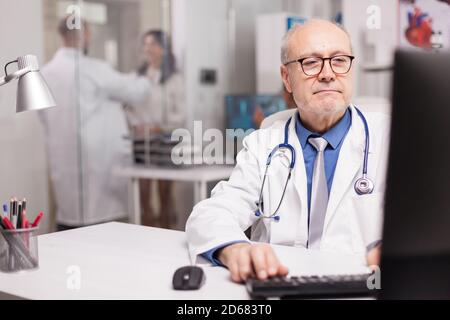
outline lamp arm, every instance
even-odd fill
[[[32,70],[30,67],[26,67],[6,76],[7,77],[0,78],[0,86],[2,86],[8,83],[13,80],[17,79],[22,76],[29,72],[33,71]]]

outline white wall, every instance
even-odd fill
[[[141,11],[140,10],[141,31],[146,31],[150,29],[158,28],[162,28],[163,23],[161,15],[162,9],[161,4],[161,0],[141,0],[137,1],[140,5]]]
[[[232,61],[235,61],[234,66],[234,71],[230,80],[230,93],[235,94],[247,94],[256,92],[256,31],[256,20],[259,15],[276,12],[280,12],[283,10],[282,1],[264,0],[255,1],[241,0],[235,0],[231,1],[232,10],[236,13],[235,48],[231,48]]]
[[[15,93],[17,86],[17,81],[0,88],[0,182],[0,204],[8,202],[11,196],[26,197],[28,201],[27,214],[33,218],[41,210],[48,214],[42,222],[40,231],[47,231],[49,223],[48,208],[48,195],[46,159],[43,131],[36,112],[29,112],[15,115]],[[37,55],[41,65],[43,61],[43,33],[42,8],[41,1],[19,0],[12,1],[8,0],[0,0],[0,11],[2,15],[0,22],[0,64],[2,77],[5,63],[25,54],[33,54]],[[15,66],[11,65],[9,70],[14,70]]]
[[[283,37],[287,29],[287,22],[289,17],[304,18],[296,14],[282,13],[276,13],[274,14],[262,15],[257,18],[256,43],[256,48],[255,57],[256,61],[257,89],[257,94],[281,94],[283,87],[283,83],[280,74],[280,55]]]
[[[351,35],[354,51],[356,57],[355,64],[357,68],[356,79],[356,90],[355,92],[357,96],[375,96],[389,98],[390,94],[391,72],[373,73],[364,72],[363,67],[368,64],[383,66],[392,64],[393,53],[397,43],[398,2],[393,0],[343,0],[343,6],[344,24]],[[369,30],[367,26],[367,20],[369,16],[367,9],[370,5],[375,5],[380,8],[381,28]]]
[[[223,117],[222,104],[222,97],[228,90],[228,52],[227,39],[228,35],[227,14],[227,2],[222,0],[217,1],[203,0],[192,0],[185,6],[186,10],[185,14],[186,18],[186,37],[188,40],[186,44],[185,78],[186,78],[187,109],[189,113],[189,126],[192,126],[192,120],[204,120],[204,127],[221,127],[222,125],[218,119]],[[215,69],[217,72],[217,83],[214,85],[203,85],[199,83],[200,70],[204,68],[207,69]],[[174,28],[181,28],[184,26],[178,26],[174,23]]]
[[[187,83],[187,101],[190,114],[190,120],[203,120],[204,127],[222,128],[224,124],[224,94],[252,93],[256,92],[255,49],[255,28],[256,16],[263,13],[283,11],[283,1],[263,0],[254,1],[244,0],[191,0],[185,4],[182,0],[172,0],[177,19],[171,21],[174,35],[180,34],[177,39],[186,38],[185,48],[176,47],[177,51],[185,53],[185,72]],[[213,85],[202,85],[199,81],[200,70],[204,68],[217,70],[217,83]],[[181,15],[185,18],[178,19]]]

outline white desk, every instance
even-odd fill
[[[118,223],[110,223],[96,226],[40,236],[39,241],[40,268],[35,271],[12,274],[0,273],[0,292],[29,299],[208,299],[249,299],[245,286],[230,282],[228,270],[220,267],[205,266],[206,282],[199,291],[174,291],[171,286],[173,272],[179,267],[189,264],[187,246],[183,232]],[[274,246],[281,260],[290,268],[291,274],[301,275],[306,274],[327,274],[357,273],[367,271],[360,259],[350,256],[313,252],[291,247]],[[80,271],[80,290],[69,290],[67,284],[71,275],[67,273],[69,266],[78,266]]]
[[[128,211],[133,213],[132,221],[137,224],[140,224],[141,218],[139,184],[139,179],[167,180],[174,181],[194,182],[194,202],[196,203],[208,197],[207,190],[207,182],[228,179],[232,172],[234,166],[220,166],[216,165],[206,166],[201,166],[189,168],[170,168],[134,165],[136,166],[118,167],[114,169],[114,175],[125,177],[130,179],[130,195],[132,208]]]

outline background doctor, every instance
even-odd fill
[[[145,57],[145,61],[138,70],[138,74],[148,78],[151,86],[151,93],[143,104],[130,106],[126,110],[135,137],[149,139],[151,135],[165,135],[169,137],[174,129],[185,127],[186,114],[185,107],[185,86],[182,74],[178,71],[175,57],[172,51],[171,39],[166,33],[158,29],[146,31],[142,38],[143,52]],[[142,213],[142,224],[149,226],[156,226],[168,228],[176,226],[176,219],[175,202],[172,195],[173,185],[172,181],[158,180],[157,182],[160,207],[160,213],[158,219],[156,219],[150,202],[152,190],[152,181],[148,179],[140,179],[140,194]]]
[[[329,59],[322,61],[323,67],[317,74],[307,75],[298,59],[309,57],[327,58],[341,55],[352,56],[352,49],[349,35],[335,24],[322,20],[312,20],[304,25],[293,27],[285,37],[282,52],[281,76],[288,92],[292,92],[300,117],[292,117],[289,140],[296,148],[297,160],[290,183],[297,188],[288,185],[280,222],[257,218],[254,213],[267,157],[272,148],[283,141],[283,135],[273,133],[282,130],[286,122],[272,124],[271,128],[256,131],[244,140],[244,147],[237,159],[237,165],[228,182],[220,182],[213,191],[212,197],[195,206],[186,226],[191,258],[195,259],[200,254],[215,264],[225,266],[230,270],[232,280],[238,282],[244,281],[251,275],[262,279],[277,275],[286,275],[289,270],[279,262],[270,244],[250,244],[243,232],[252,225],[252,240],[308,247],[310,220],[309,213],[312,205],[319,206],[333,197],[333,205],[325,208],[329,222],[327,232],[323,234],[320,249],[349,252],[355,248],[364,254],[367,247],[361,236],[356,215],[368,210],[372,205],[375,211],[366,213],[369,222],[368,233],[376,233],[382,214],[379,195],[384,191],[384,174],[389,118],[381,115],[368,115],[371,142],[369,172],[374,180],[376,188],[373,195],[357,196],[352,186],[361,171],[363,159],[364,131],[362,124],[353,107],[349,107],[353,89],[351,63],[347,72],[336,74]],[[324,153],[325,171],[329,195],[324,201],[314,203],[311,195],[313,186],[314,164],[318,153],[310,138],[320,137],[327,142]],[[265,183],[269,191],[264,193],[266,214],[270,214],[278,202],[284,182],[275,175]],[[367,256],[369,264],[378,263],[378,248]],[[264,236],[254,238],[255,226],[258,222]],[[333,187],[333,181],[340,184]],[[307,196],[307,202],[301,199]],[[339,58],[336,63],[344,61]]]
[[[125,218],[127,210],[127,180],[114,176],[111,171],[114,165],[131,158],[131,148],[123,138],[128,132],[127,125],[122,105],[126,103],[140,103],[146,98],[150,88],[148,80],[144,77],[138,77],[134,74],[126,75],[118,72],[105,62],[86,56],[91,38],[90,26],[84,21],[81,30],[67,28],[67,17],[60,22],[58,30],[62,38],[63,47],[58,50],[51,61],[42,68],[42,73],[54,95],[58,108],[43,111],[40,115],[44,125],[46,133],[50,176],[56,201],[56,220],[58,230],[62,230]]]

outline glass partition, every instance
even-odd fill
[[[287,108],[295,108],[295,102],[284,89],[279,73],[281,38],[292,25],[317,17],[342,22],[353,30],[354,22],[344,16],[347,1],[241,0],[43,0],[35,1],[19,0],[7,7],[7,1],[0,1],[2,8],[11,14],[0,21],[3,30],[15,28],[15,35],[2,31],[1,61],[3,65],[23,54],[36,53],[42,67],[42,72],[57,100],[58,108],[32,113],[14,115],[15,84],[2,87],[0,93],[2,133],[0,140],[5,151],[1,159],[3,175],[9,183],[0,187],[3,202],[15,195],[29,199],[31,212],[46,211],[45,231],[89,225],[109,221],[137,222],[149,225],[183,230],[186,219],[196,202],[208,195],[215,181],[206,186],[194,187],[194,179],[188,180],[185,168],[233,165],[243,137],[259,127],[266,116]],[[178,146],[189,161],[174,161],[173,149]],[[369,61],[360,54],[355,61]],[[137,168],[143,171],[129,173]]]

